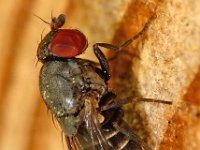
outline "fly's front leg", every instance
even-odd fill
[[[94,54],[95,54],[98,59],[101,66],[103,72],[103,76],[106,81],[108,81],[110,78],[109,70],[109,66],[108,61],[103,53],[100,49],[99,47],[102,47],[107,48],[111,50],[116,51],[116,52],[119,51],[125,47],[131,44],[134,39],[135,38],[132,38],[130,39],[125,42],[120,46],[116,46],[111,44],[105,43],[97,43],[93,45]],[[136,36],[138,36],[137,34]]]
[[[109,69],[109,67],[108,61],[105,56],[102,52],[99,47],[101,47],[109,49],[114,51],[117,52],[123,49],[128,46],[134,41],[140,37],[147,29],[152,19],[150,19],[145,25],[141,31],[137,34],[119,46],[117,46],[112,44],[104,43],[97,43],[93,45],[93,49],[95,54],[98,59],[102,69],[104,78],[107,82],[110,78]],[[110,58],[109,60],[113,59],[114,58]]]
[[[107,48],[114,51],[119,51],[128,46],[134,41],[140,37],[140,36],[144,34],[144,33],[147,29],[150,23],[151,19],[150,18],[149,22],[147,22],[144,26],[141,31],[134,36],[123,43],[121,45],[117,46],[112,44],[104,43],[96,43],[95,46],[99,47],[97,46]]]
[[[94,53],[99,61],[100,64],[102,69],[103,77],[107,82],[110,78],[109,69],[109,65],[107,60],[105,56],[101,50],[99,49],[98,44],[94,44],[93,47]]]
[[[120,45],[119,46],[111,44],[105,43],[97,43],[93,46],[96,47],[101,47],[106,48],[112,50],[116,52],[120,51],[131,44],[131,43],[137,39],[142,35],[144,34],[144,33],[147,29],[152,19],[150,19],[144,26],[141,31],[131,38],[126,41]]]

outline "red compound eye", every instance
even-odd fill
[[[52,41],[51,46],[51,52],[55,55],[59,57],[67,58],[71,58],[76,56],[82,53],[87,47],[87,40],[84,34],[79,31],[80,30],[66,29],[60,29]]]

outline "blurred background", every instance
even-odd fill
[[[38,0],[10,0],[0,2],[0,11],[2,16],[1,20],[0,29],[1,34],[0,37],[0,69],[1,67],[0,79],[0,150],[33,150],[37,149],[39,150],[50,149],[48,150],[62,149],[62,145],[61,138],[53,138],[56,136],[61,137],[61,133],[59,129],[54,127],[51,120],[51,116],[48,112],[40,96],[38,86],[38,75],[41,64],[36,65],[37,60],[36,55],[37,46],[40,41],[40,36],[44,29],[44,34],[49,31],[49,26],[38,19],[34,17],[34,13],[50,22],[51,10],[56,16],[60,13],[66,13],[69,3],[67,0],[54,1]]]
[[[39,93],[38,82],[39,71],[41,67],[41,63],[37,63],[36,54],[38,44],[41,38],[41,34],[45,35],[50,30],[49,26],[34,16],[34,14],[50,22],[51,16],[51,12],[55,17],[62,13],[66,14],[67,20],[64,28],[77,28],[84,32],[89,41],[89,50],[82,56],[93,60],[93,56],[91,46],[95,41],[108,42],[111,38],[113,34],[115,26],[113,20],[118,20],[114,17],[117,12],[119,17],[123,15],[118,12],[118,6],[125,8],[126,3],[121,2],[122,4],[117,3],[112,5],[113,9],[104,9],[107,4],[109,8],[110,3],[103,0],[94,2],[89,0],[58,0],[54,1],[40,0],[8,0],[4,1],[0,1],[0,11],[1,15],[0,24],[0,72],[0,150],[45,150],[63,149],[63,146],[61,138],[61,132],[57,124],[53,124],[51,115],[44,104]],[[103,29],[101,24],[105,24],[104,19],[111,20],[106,22],[107,25]],[[94,13],[89,13],[88,9],[94,11]],[[101,16],[97,15],[103,10]]]

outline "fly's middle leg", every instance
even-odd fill
[[[120,100],[118,100],[114,103],[107,105],[101,107],[101,111],[104,111],[112,109],[119,108],[126,104],[130,103],[145,102],[152,102],[165,104],[169,104],[169,105],[173,103],[170,101],[160,100],[149,98],[133,97],[127,97],[127,98]]]

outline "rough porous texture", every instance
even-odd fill
[[[200,63],[200,41],[199,43],[200,35],[200,24],[199,20],[197,16],[200,12],[198,8],[200,4],[198,1],[192,3],[189,1],[167,1],[159,4],[157,11],[157,17],[150,28],[148,34],[148,39],[144,43],[140,57],[142,59],[133,68],[134,71],[137,70],[135,74],[138,76],[139,87],[141,92],[141,95],[145,97],[151,97],[158,99],[169,100],[173,102],[173,106],[166,106],[162,104],[146,104],[142,106],[145,110],[147,120],[150,131],[151,141],[155,148],[159,145],[162,140],[163,135],[163,131],[165,131],[166,126],[172,115],[176,112],[178,107],[182,107],[181,102],[189,84],[194,77]]]
[[[195,108],[190,109],[183,106],[183,97],[186,92],[189,85],[193,79],[195,74],[199,68],[200,60],[200,23],[199,19],[200,7],[200,1],[189,2],[191,1],[154,1],[154,3],[145,1],[138,1],[131,4],[127,13],[133,13],[133,8],[141,8],[136,10],[132,16],[132,20],[136,20],[139,22],[137,28],[147,15],[149,10],[153,11],[151,7],[155,8],[155,17],[148,29],[145,36],[132,47],[132,49],[138,50],[135,55],[138,57],[128,56],[122,52],[119,55],[113,64],[114,69],[113,73],[115,86],[118,87],[118,92],[124,95],[133,92],[143,97],[173,101],[172,105],[142,102],[133,108],[127,107],[128,116],[127,119],[132,122],[133,128],[137,129],[137,133],[141,135],[153,149],[161,149],[165,148],[180,149],[199,149],[196,147],[188,147],[186,143],[183,142],[183,140],[188,143],[194,143],[196,146],[200,144],[197,136],[189,142],[189,135],[186,141],[185,139],[190,132],[189,131],[185,132],[181,142],[179,142],[173,146],[172,142],[177,142],[177,135],[171,133],[167,138],[165,132],[168,127],[175,132],[176,128],[171,127],[176,125],[177,121],[170,121],[177,117],[172,118],[175,113],[185,117],[179,119],[183,122],[189,123],[192,119],[189,119],[190,114]],[[131,28],[135,23],[130,24],[130,20],[125,17],[122,25],[120,31],[115,34],[122,35],[122,31],[126,33],[126,37],[131,33],[126,30]],[[165,136],[165,139],[170,138],[171,143],[162,142]],[[190,129],[194,127],[198,134],[200,130],[195,126],[190,125]],[[132,66],[132,71],[130,74],[130,66]],[[184,116],[187,111],[188,117]],[[114,41],[119,40],[118,36]],[[143,14],[139,12],[144,12],[148,12]],[[130,47],[128,50],[130,54]]]

